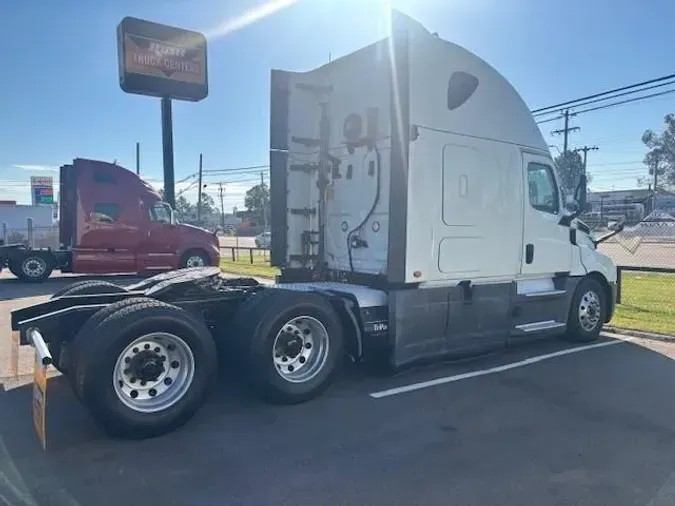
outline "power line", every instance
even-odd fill
[[[617,98],[654,89],[661,87],[670,85],[675,84],[675,81],[667,81],[654,85],[638,89],[616,94],[609,96],[587,101],[579,100],[580,103],[577,103],[570,107],[574,108],[584,106]],[[533,116],[545,115],[553,112],[552,110],[547,112],[533,112]]]
[[[646,99],[669,94],[675,92],[675,89],[672,89],[661,92],[633,98],[607,104],[600,106],[584,109],[580,111],[576,111],[575,114],[581,114],[589,112],[603,109],[634,102]]]
[[[533,110],[532,113],[540,113],[552,109],[556,109],[574,104],[603,96],[609,95],[631,89],[637,88],[659,82],[669,80],[675,78],[675,74],[661,77],[645,81],[635,84],[621,87],[587,96],[577,99],[568,101],[553,105]]]

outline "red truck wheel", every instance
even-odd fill
[[[31,282],[41,282],[47,279],[50,275],[53,269],[53,258],[47,253],[39,251],[26,251],[12,259],[9,266],[11,272],[22,281]]]
[[[199,250],[191,250],[186,252],[181,259],[179,268],[205,267],[210,265],[210,259],[205,251]]]

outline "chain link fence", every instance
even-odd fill
[[[35,248],[45,248],[58,249],[59,245],[59,230],[58,226],[39,227],[27,227],[19,228],[11,227],[4,223],[0,223],[0,243],[5,245],[16,244],[20,244]]]
[[[635,216],[621,217],[625,224],[623,231],[599,245],[598,250],[611,258],[617,266],[618,283],[617,312],[613,322],[616,326],[675,334],[675,218],[666,211],[656,210],[640,220],[640,215]],[[581,217],[592,228],[596,239],[612,231],[614,223],[609,219],[600,220],[593,216]]]

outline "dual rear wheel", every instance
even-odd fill
[[[170,432],[186,423],[199,409],[215,379],[218,354],[210,331],[200,318],[176,306],[145,297],[132,297],[104,307],[87,320],[69,345],[67,373],[76,396],[88,408],[98,424],[111,435],[132,438],[147,438]],[[267,288],[245,301],[238,311],[226,337],[235,351],[240,367],[249,385],[266,401],[293,404],[311,399],[325,390],[333,379],[342,357],[343,339],[339,318],[330,303],[320,296]],[[56,296],[63,296],[124,291],[123,287],[99,282],[83,282],[71,286]]]

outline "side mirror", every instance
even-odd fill
[[[570,195],[567,195],[565,199],[565,205],[564,203],[565,210],[569,212],[569,213],[573,213],[577,211],[578,207],[577,201],[575,200],[574,196]]]

